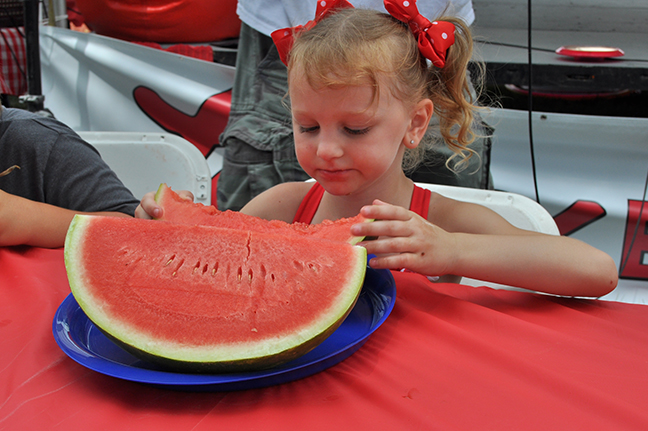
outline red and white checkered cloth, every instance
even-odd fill
[[[26,60],[26,44],[24,38],[24,27],[16,28],[1,28],[0,31],[2,37],[0,37],[0,92],[4,94],[19,95],[25,94],[28,90]]]

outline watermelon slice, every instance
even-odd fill
[[[90,320],[108,336],[134,355],[179,371],[200,372],[219,372],[259,370],[285,363],[313,349],[339,326],[355,304],[362,286],[366,267],[366,250],[359,246],[298,236],[289,237],[260,232],[136,219],[77,215],[71,223],[65,243],[65,263],[73,295]]]
[[[279,220],[267,220],[233,211],[220,211],[213,206],[206,206],[201,203],[194,203],[182,198],[174,191],[165,184],[161,184],[155,196],[156,203],[163,208],[163,216],[159,220],[191,224],[216,226],[237,229],[253,230],[259,232],[273,232],[285,235],[305,236],[334,241],[348,242],[354,245],[365,238],[350,235],[350,227],[354,224],[373,221],[360,215],[354,217],[339,219],[335,221],[326,220],[318,224],[294,223],[290,224]]]

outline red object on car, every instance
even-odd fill
[[[76,0],[76,8],[83,17],[85,23],[90,29],[98,34],[129,41],[148,41],[162,43],[191,43],[216,41],[238,37],[241,23],[236,13],[237,0],[183,0],[179,1],[159,0]]]

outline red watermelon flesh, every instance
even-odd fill
[[[233,211],[220,211],[213,206],[206,206],[201,203],[194,203],[182,198],[174,191],[165,184],[161,184],[155,196],[156,203],[163,208],[163,215],[159,220],[181,223],[216,226],[236,229],[253,230],[259,232],[279,232],[283,235],[289,235],[306,236],[334,241],[341,241],[356,244],[364,238],[350,235],[350,227],[355,224],[372,221],[360,215],[354,217],[341,219],[334,221],[326,220],[318,224],[294,223],[290,224],[279,220],[267,220]]]
[[[106,334],[136,356],[162,364],[175,370],[220,372],[263,369],[281,364],[312,350],[338,327],[354,305],[362,286],[366,265],[366,252],[364,248],[347,244],[307,238],[289,238],[263,233],[204,226],[194,226],[147,220],[77,215],[71,224],[65,243],[65,262],[72,293],[89,319]]]

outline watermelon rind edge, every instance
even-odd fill
[[[66,236],[64,246],[64,260],[69,282],[70,288],[73,294],[80,291],[78,281],[82,279],[84,275],[82,267],[79,263],[78,256],[82,253],[81,246],[77,240],[78,237],[82,236],[86,226],[86,216],[76,214],[73,218],[69,226]],[[85,305],[87,306],[82,295],[74,296],[80,306]]]
[[[84,269],[79,263],[83,250],[82,238],[87,225],[97,216],[76,215],[71,223],[66,237],[64,255],[71,290],[78,304],[98,329],[122,348],[138,357],[157,363],[174,370],[189,372],[217,372],[250,371],[265,369],[282,364],[302,355],[313,349],[336,330],[353,308],[361,292],[366,270],[366,250],[359,246],[353,246],[355,261],[351,266],[354,277],[349,280],[347,288],[341,289],[348,295],[347,300],[339,302],[351,304],[348,307],[338,310],[328,322],[322,325],[312,334],[306,335],[303,342],[289,346],[278,352],[269,352],[268,356],[238,358],[231,360],[208,361],[204,356],[190,351],[187,355],[171,356],[164,352],[142,348],[140,342],[133,342],[122,335],[133,331],[128,327],[112,320],[101,311],[102,306],[93,303],[91,295],[87,295],[83,287]]]
[[[79,306],[100,331],[114,340],[124,347],[122,342],[114,338],[112,333],[121,333],[128,332],[130,329],[125,325],[112,321],[110,317],[102,311],[103,307],[93,301],[92,295],[88,295],[83,282],[86,276],[86,273],[81,262],[81,258],[83,251],[83,242],[78,240],[84,237],[85,230],[94,218],[101,218],[106,216],[88,215],[77,214],[73,218],[66,235],[64,246],[64,261],[71,292]],[[110,331],[105,330],[105,326],[112,326]]]

